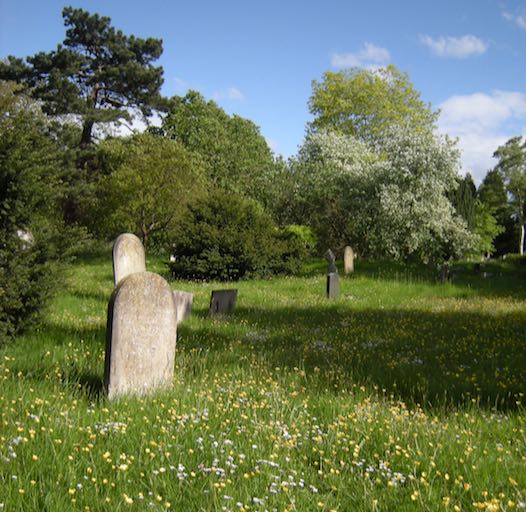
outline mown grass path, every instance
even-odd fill
[[[0,511],[221,510],[336,510],[341,511],[456,510],[518,510],[526,508],[526,428],[523,402],[526,385],[526,287],[523,274],[504,269],[486,278],[467,274],[453,284],[439,284],[404,269],[358,263],[356,275],[342,278],[342,299],[335,301],[325,299],[323,265],[314,265],[301,277],[239,282],[238,309],[229,320],[210,320],[206,315],[211,290],[225,285],[176,281],[172,286],[194,292],[194,316],[179,327],[174,387],[150,397],[108,402],[101,392],[107,303],[112,290],[110,255],[82,260],[69,268],[62,291],[49,308],[41,328],[0,349]],[[161,259],[151,259],[147,269],[165,272]]]

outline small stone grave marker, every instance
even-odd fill
[[[354,269],[354,254],[353,250],[350,246],[346,246],[344,250],[344,270],[345,274],[353,273]]]
[[[209,316],[221,316],[230,314],[234,311],[236,303],[237,297],[237,289],[227,289],[225,290],[213,290],[211,296],[209,311]]]
[[[174,365],[177,331],[177,321],[175,304],[172,291],[168,283],[159,275],[149,272],[137,272],[129,275],[120,281],[113,293],[108,308],[107,336],[104,380],[109,399],[129,394],[144,394],[159,387],[170,385],[173,379]]]
[[[118,236],[114,243],[113,250],[113,261],[114,287],[124,278],[133,273],[146,271],[145,256],[144,248],[141,241],[135,234],[125,233]]]
[[[340,295],[340,291],[339,276],[337,273],[328,273],[327,276],[327,281],[326,292],[327,298],[332,299],[338,299]]]
[[[331,299],[335,299],[339,298],[340,292],[339,277],[335,262],[335,255],[330,249],[326,252],[325,257],[328,263],[327,279],[326,288],[326,293],[327,297]]]
[[[180,323],[191,315],[193,300],[193,295],[192,293],[179,290],[173,290],[173,294],[174,298],[177,315],[177,324]]]

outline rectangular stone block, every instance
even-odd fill
[[[222,316],[231,314],[234,311],[237,299],[237,289],[227,289],[225,290],[216,290],[212,291],[210,304],[209,311],[209,316]]]
[[[328,299],[338,299],[340,295],[340,291],[339,276],[337,273],[328,273],[327,276],[326,294]]]
[[[177,324],[180,323],[191,315],[193,300],[193,295],[192,293],[179,290],[173,290],[173,294],[174,298],[177,315]]]

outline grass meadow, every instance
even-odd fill
[[[172,287],[194,292],[193,316],[179,327],[174,386],[148,397],[107,401],[102,390],[107,303],[113,287],[110,251],[106,255],[81,258],[67,269],[62,287],[46,312],[42,326],[0,349],[0,512],[29,511],[340,511],[501,511],[526,509],[526,268],[503,262],[478,275],[465,265],[453,283],[439,284],[422,269],[358,261],[353,276],[341,276],[341,299],[332,301],[325,299],[325,264],[312,263],[302,276],[236,283],[239,305],[228,320],[207,318],[211,290],[226,287],[217,283],[172,282]],[[166,273],[161,258],[149,258],[147,269]]]

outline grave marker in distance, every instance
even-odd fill
[[[213,290],[211,296],[209,311],[209,316],[222,316],[227,315],[233,312],[235,308],[237,297],[237,289],[227,289],[225,290]]]
[[[353,273],[354,269],[354,254],[353,250],[350,246],[346,246],[344,250],[344,270],[345,274]]]
[[[125,233],[118,236],[114,243],[113,250],[113,263],[114,287],[124,278],[133,273],[146,271],[145,256],[144,248],[141,241],[135,234]]]
[[[326,292],[327,298],[334,299],[338,299],[340,294],[339,276],[335,262],[335,255],[330,249],[326,252],[325,257],[328,263],[327,279],[326,286]]]
[[[177,324],[180,323],[191,315],[192,306],[193,302],[193,295],[192,293],[179,290],[173,290],[173,294],[174,298],[177,315]]]

